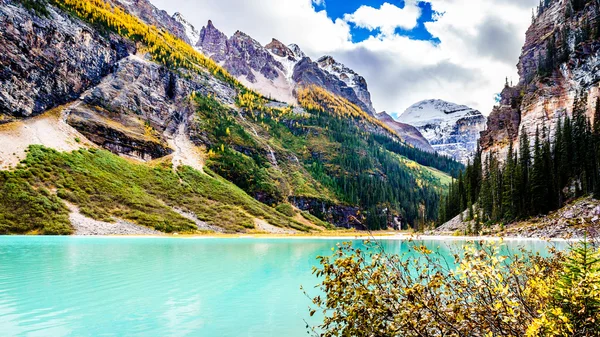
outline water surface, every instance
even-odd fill
[[[310,289],[319,282],[310,272],[318,255],[331,255],[331,248],[342,240],[296,239],[182,239],[158,238],[88,238],[66,237],[0,237],[0,336],[221,336],[225,337],[260,336],[306,336],[305,320],[308,316],[309,299],[300,291],[300,286]],[[384,241],[383,245],[388,252],[401,253],[408,251],[410,243],[401,241]],[[448,246],[459,248],[463,241],[425,241],[429,248],[441,247],[442,252],[449,254]],[[548,243],[536,241],[508,242],[512,249],[520,245],[543,252]]]

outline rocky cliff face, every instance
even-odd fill
[[[196,42],[196,41],[191,40],[184,25],[181,21],[182,17],[179,15],[171,16],[165,11],[157,8],[148,0],[109,0],[107,1],[121,7],[131,14],[139,18],[148,24],[164,29],[186,42],[192,44]]]
[[[338,62],[330,56],[324,56],[317,60],[317,63],[321,69],[334,76],[345,83],[349,87],[353,89],[358,99],[363,105],[367,112],[374,114],[375,112],[371,100],[371,95],[368,89],[366,79],[359,75],[353,70]]]
[[[555,126],[560,118],[572,115],[575,98],[586,100],[586,114],[592,119],[596,99],[599,95],[598,86],[600,79],[600,43],[593,27],[597,26],[597,14],[600,9],[595,1],[591,1],[579,8],[574,8],[569,1],[552,0],[535,19],[526,33],[526,40],[517,66],[520,76],[518,84],[513,87],[506,87],[501,94],[501,102],[492,112],[489,118],[487,130],[482,135],[482,147],[484,154],[497,152],[502,159],[511,140],[518,146],[519,132],[526,132],[531,139],[535,138],[536,129],[545,127],[553,139]]]
[[[385,112],[381,112],[376,115],[376,117],[394,130],[397,134],[402,135],[401,137],[404,142],[424,151],[429,152],[435,152],[434,148],[431,145],[428,140],[424,138],[420,131],[415,127],[411,125],[398,122],[391,116]]]
[[[49,18],[41,17],[17,5],[17,2],[7,1],[0,8],[0,26],[2,30],[0,37],[0,113],[6,121],[14,117],[24,117],[38,114],[51,108],[73,100],[90,87],[99,83],[104,76],[111,72],[115,64],[135,49],[133,44],[115,35],[102,36],[97,31],[64,13],[49,7]]]
[[[459,105],[441,100],[427,100],[415,104],[407,109],[399,118],[401,122],[415,126],[429,142],[438,153],[449,156],[463,163],[467,162],[471,159],[477,148],[480,132],[484,130],[486,122],[486,118],[478,111],[463,105]]]
[[[168,136],[177,132],[180,125],[187,125],[194,113],[194,109],[189,100],[189,96],[193,91],[206,95],[211,93],[224,102],[233,103],[234,91],[230,88],[194,73],[177,74],[157,64],[135,55],[131,55],[119,62],[114,72],[103,79],[101,83],[85,92],[69,109],[67,123],[75,128],[89,139],[113,152],[147,160],[163,157],[174,152],[167,144]]]
[[[162,157],[174,152],[167,144],[167,138],[176,131],[180,124],[185,124],[193,113],[188,97],[193,92],[216,94],[221,101],[232,104],[236,95],[234,90],[210,76],[183,71],[173,72],[165,67],[136,55],[136,49],[133,43],[113,34],[104,34],[52,6],[48,6],[49,17],[41,16],[25,9],[13,1],[0,5],[0,63],[2,67],[0,78],[0,120],[4,122],[39,114],[58,106],[65,105],[66,121],[93,142],[116,153],[147,160]],[[163,12],[149,11],[159,15]]]

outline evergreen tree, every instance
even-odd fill
[[[508,220],[514,219],[516,210],[515,199],[516,192],[515,187],[515,163],[513,145],[512,140],[509,145],[509,149],[507,155],[504,165],[503,176],[502,174],[503,182],[502,205],[503,219]]]
[[[544,198],[546,194],[545,191],[545,180],[543,176],[544,173],[543,156],[539,127],[536,131],[534,150],[533,164],[531,178],[531,207],[532,215],[537,215],[542,213],[543,205],[545,201]]]
[[[525,129],[523,129],[520,138],[519,165],[520,173],[519,177],[520,179],[518,184],[519,188],[518,190],[520,202],[518,215],[521,217],[525,217],[530,215],[531,200],[529,199],[530,191],[530,176],[531,156],[529,139]]]

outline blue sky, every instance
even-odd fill
[[[380,8],[385,2],[396,6],[400,8],[404,8],[405,2],[401,0],[328,0],[326,1],[313,1],[314,10],[320,11],[325,10],[328,17],[334,21],[337,19],[343,19],[345,14],[352,14],[362,6],[369,6],[375,8]],[[395,32],[397,35],[406,36],[414,40],[418,40],[429,41],[435,44],[440,42],[439,38],[433,36],[425,27],[425,23],[434,21],[434,13],[431,3],[422,1],[417,4],[421,10],[421,17],[417,20],[417,25],[413,30],[408,30],[397,28]],[[372,30],[365,28],[358,27],[354,24],[350,23],[351,34],[352,42],[357,43],[361,42],[372,36],[376,36],[380,34],[380,30],[376,29]]]

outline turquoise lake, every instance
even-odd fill
[[[294,239],[244,239],[107,238],[58,237],[0,237],[0,336],[222,336],[227,337],[256,336],[306,336],[305,320],[308,316],[309,299],[300,290],[301,285],[314,293],[313,288],[319,281],[310,273],[318,255],[330,255],[332,247],[344,240]],[[442,252],[450,253],[448,246],[458,250],[464,241],[424,241],[431,250],[441,246]],[[410,243],[402,241],[383,241],[387,252],[404,253],[409,249]],[[543,252],[548,243],[537,241],[507,242],[510,248],[521,246]]]

